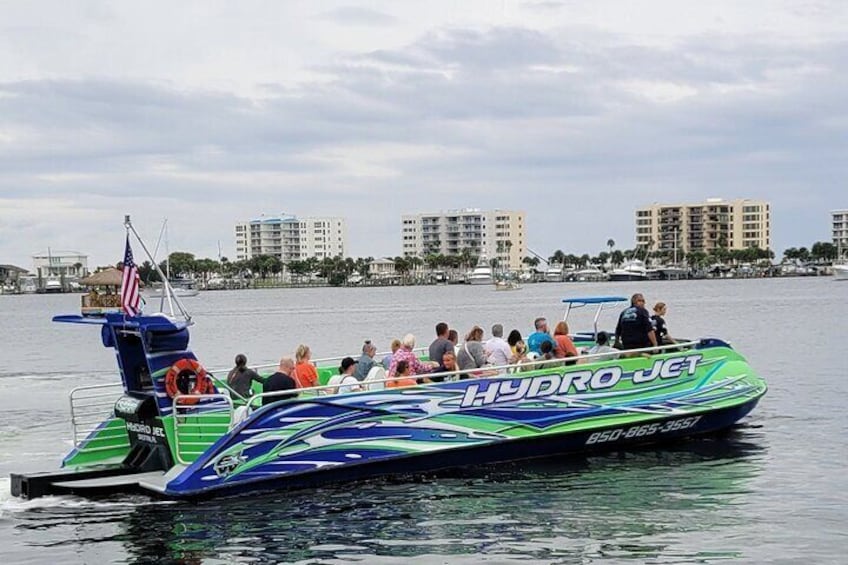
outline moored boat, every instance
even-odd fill
[[[487,262],[485,257],[481,255],[476,266],[467,276],[467,283],[474,285],[489,285],[494,283],[494,275],[492,266]]]
[[[603,360],[598,356],[582,355],[574,365],[562,365],[561,361],[494,368],[498,376],[451,380],[398,388],[382,388],[388,380],[375,371],[366,390],[339,394],[327,382],[335,367],[319,367],[321,386],[298,390],[297,398],[283,398],[282,393],[261,393],[243,399],[219,377],[206,372],[189,346],[190,317],[106,313],[104,317],[57,316],[54,321],[98,326],[103,345],[115,350],[121,382],[75,389],[71,394],[71,418],[74,428],[74,447],[64,459],[62,472],[12,476],[12,494],[32,498],[46,494],[139,491],[170,498],[191,498],[287,488],[528,458],[614,448],[641,443],[654,443],[726,429],[751,411],[767,388],[741,355],[718,339],[693,340],[631,358]],[[567,300],[566,318],[573,307],[598,305],[593,330],[573,336],[578,348],[590,345],[601,309],[625,301],[618,296]]]

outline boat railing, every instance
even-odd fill
[[[178,463],[188,465],[231,429],[234,419],[234,409],[233,402],[228,394],[205,394],[203,395],[178,395],[173,400],[174,444],[174,453]]]
[[[616,355],[620,358],[648,355],[691,348],[699,344],[701,340],[695,340],[653,347],[592,354],[583,354],[573,357],[549,359],[533,359],[520,363],[495,366],[485,366],[478,368],[416,375],[412,378],[428,377],[426,378],[443,377],[445,381],[458,380],[461,374],[470,374],[476,377],[503,376],[561,366],[565,362],[577,364],[582,363],[609,360],[611,355]],[[335,394],[340,385],[323,385],[319,386],[263,393],[252,396],[247,400],[247,410],[251,411],[257,409],[259,400],[297,394],[301,400],[311,397],[322,397]],[[375,379],[360,383],[361,390],[351,392],[351,394],[376,390],[373,384],[385,389],[386,384],[395,380],[392,376],[381,379]],[[412,387],[401,387],[406,390],[427,385],[435,383],[421,383]],[[300,397],[302,393],[307,393],[306,397]]]
[[[114,416],[114,407],[117,400],[122,396],[124,391],[122,383],[103,384],[83,386],[74,388],[69,395],[71,415],[72,439],[74,447],[82,452],[102,451],[121,448],[130,446],[124,421]],[[97,436],[86,442],[90,435],[97,430],[101,430]]]
[[[362,353],[356,353],[358,354],[341,355],[332,357],[328,357],[316,359],[311,359],[310,362],[317,367],[327,366],[331,366],[330,363],[340,363],[342,359],[349,356],[357,359]],[[278,363],[270,363],[268,364],[262,364],[253,366],[256,369],[269,369],[278,367]],[[213,373],[218,372],[226,372],[230,370],[230,368],[220,367],[222,368],[216,368],[208,369],[208,371]],[[390,350],[385,352],[379,352],[374,355],[375,358],[381,358],[392,353]],[[428,350],[426,348],[422,347],[413,349],[413,352],[420,354]]]

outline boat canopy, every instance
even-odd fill
[[[566,304],[566,309],[562,319],[567,321],[569,315],[572,309],[578,308],[589,305],[598,305],[593,321],[593,331],[591,335],[592,339],[596,339],[598,331],[598,321],[603,310],[610,308],[614,305],[623,302],[629,302],[629,299],[621,296],[596,296],[592,297],[587,297],[565,298],[561,301]]]
[[[617,296],[598,296],[596,297],[563,298],[561,302],[567,303],[573,306],[578,306],[592,304],[614,303],[619,302],[625,302],[629,300],[628,298]]]

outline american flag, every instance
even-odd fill
[[[139,305],[140,301],[139,280],[138,268],[134,262],[128,233],[126,243],[125,254],[123,264],[123,270],[121,286],[121,307],[127,315],[134,316],[138,315],[140,311]]]

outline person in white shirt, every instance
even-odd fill
[[[362,390],[360,383],[354,375],[357,363],[352,357],[345,357],[341,362],[339,369],[339,374],[335,375],[328,380],[328,386],[333,388],[326,389],[328,394],[345,394]]]
[[[491,331],[493,337],[486,342],[484,348],[487,355],[487,364],[498,367],[508,365],[512,354],[511,349],[507,341],[503,339],[503,326],[500,324],[494,324]]]
[[[619,350],[609,346],[609,336],[607,332],[603,331],[599,331],[596,336],[596,344],[586,352],[590,355],[599,355],[597,356],[586,360],[586,362],[594,362],[615,359],[619,358]]]

